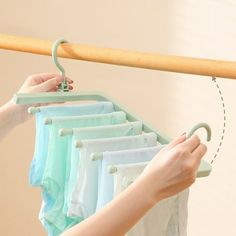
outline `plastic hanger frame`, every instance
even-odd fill
[[[136,121],[141,121],[143,124],[143,132],[154,132],[157,136],[157,141],[161,144],[167,144],[170,142],[171,138],[157,130],[150,125],[145,122],[140,118],[127,110],[126,108],[122,106],[112,99],[105,95],[101,93],[97,92],[46,92],[48,93],[28,94],[16,94],[14,97],[15,102],[18,104],[25,104],[44,103],[48,103],[76,101],[109,101],[113,103],[115,111],[121,111],[125,112],[127,116],[127,120],[131,122]],[[198,170],[197,177],[205,177],[210,175],[212,168],[210,164],[204,160],[202,160]],[[199,123],[191,130],[188,136],[198,129],[201,128],[204,123]],[[41,111],[39,107],[31,107],[29,110],[31,114]],[[208,142],[211,135],[210,129],[207,134],[208,134],[207,138]],[[210,131],[210,136],[208,135]]]

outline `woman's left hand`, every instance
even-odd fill
[[[63,77],[57,74],[49,73],[44,73],[40,74],[30,75],[25,81],[17,93],[31,93],[50,92],[56,92],[59,86],[63,80]],[[22,123],[26,121],[30,116],[27,111],[28,109],[31,105],[21,105],[15,104],[13,100],[11,100],[8,104],[8,105],[13,107],[13,110],[15,110],[16,120],[17,118],[18,123]],[[73,79],[72,81],[71,79],[66,77],[67,80],[69,84],[69,89],[72,90],[73,88],[71,84],[73,83]],[[32,105],[37,106],[47,105],[49,104],[34,104]]]

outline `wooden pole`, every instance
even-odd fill
[[[179,56],[165,55],[154,53],[148,53],[116,49],[106,48],[101,48],[92,46],[68,43],[65,43],[58,47],[58,57],[68,58],[89,61],[109,64],[118,65],[141,68],[165,71],[198,75],[219,77],[232,79],[236,79],[236,62],[230,61],[217,60],[185,57]],[[10,50],[25,52],[50,56],[53,42],[49,41],[31,38],[0,34],[0,48]]]

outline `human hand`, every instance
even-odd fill
[[[57,91],[58,87],[63,80],[63,77],[57,74],[49,73],[41,73],[43,74],[30,75],[25,81],[19,90],[18,93],[29,93],[48,92],[53,92]],[[71,84],[74,82],[71,79],[67,78],[66,78],[69,84]],[[74,88],[70,85],[69,85],[69,89],[71,90]]]
[[[25,81],[21,87],[18,91],[18,93],[31,93],[50,92],[56,92],[58,88],[58,87],[63,80],[63,77],[57,74],[49,73],[44,73],[40,74],[30,75]],[[10,105],[16,116],[16,122],[18,123],[22,123],[26,121],[30,116],[27,111],[30,105],[17,104],[16,105],[12,99],[8,104]],[[69,78],[66,78],[69,84],[69,89],[72,90],[73,88],[71,84],[74,82]],[[34,104],[34,106],[38,106],[47,105],[49,104]]]
[[[153,195],[154,201],[158,201],[176,194],[182,191],[194,183],[197,175],[197,171],[200,164],[202,158],[207,150],[206,145],[202,144],[198,136],[194,135],[190,138],[186,140],[185,133],[179,137],[175,139],[168,145],[161,150],[152,160],[145,169],[140,177],[148,180],[147,182],[149,185]]]

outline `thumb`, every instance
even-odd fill
[[[63,78],[58,76],[57,76],[53,78],[34,86],[33,89],[34,92],[48,92],[48,91],[56,89],[59,84],[63,81]]]

